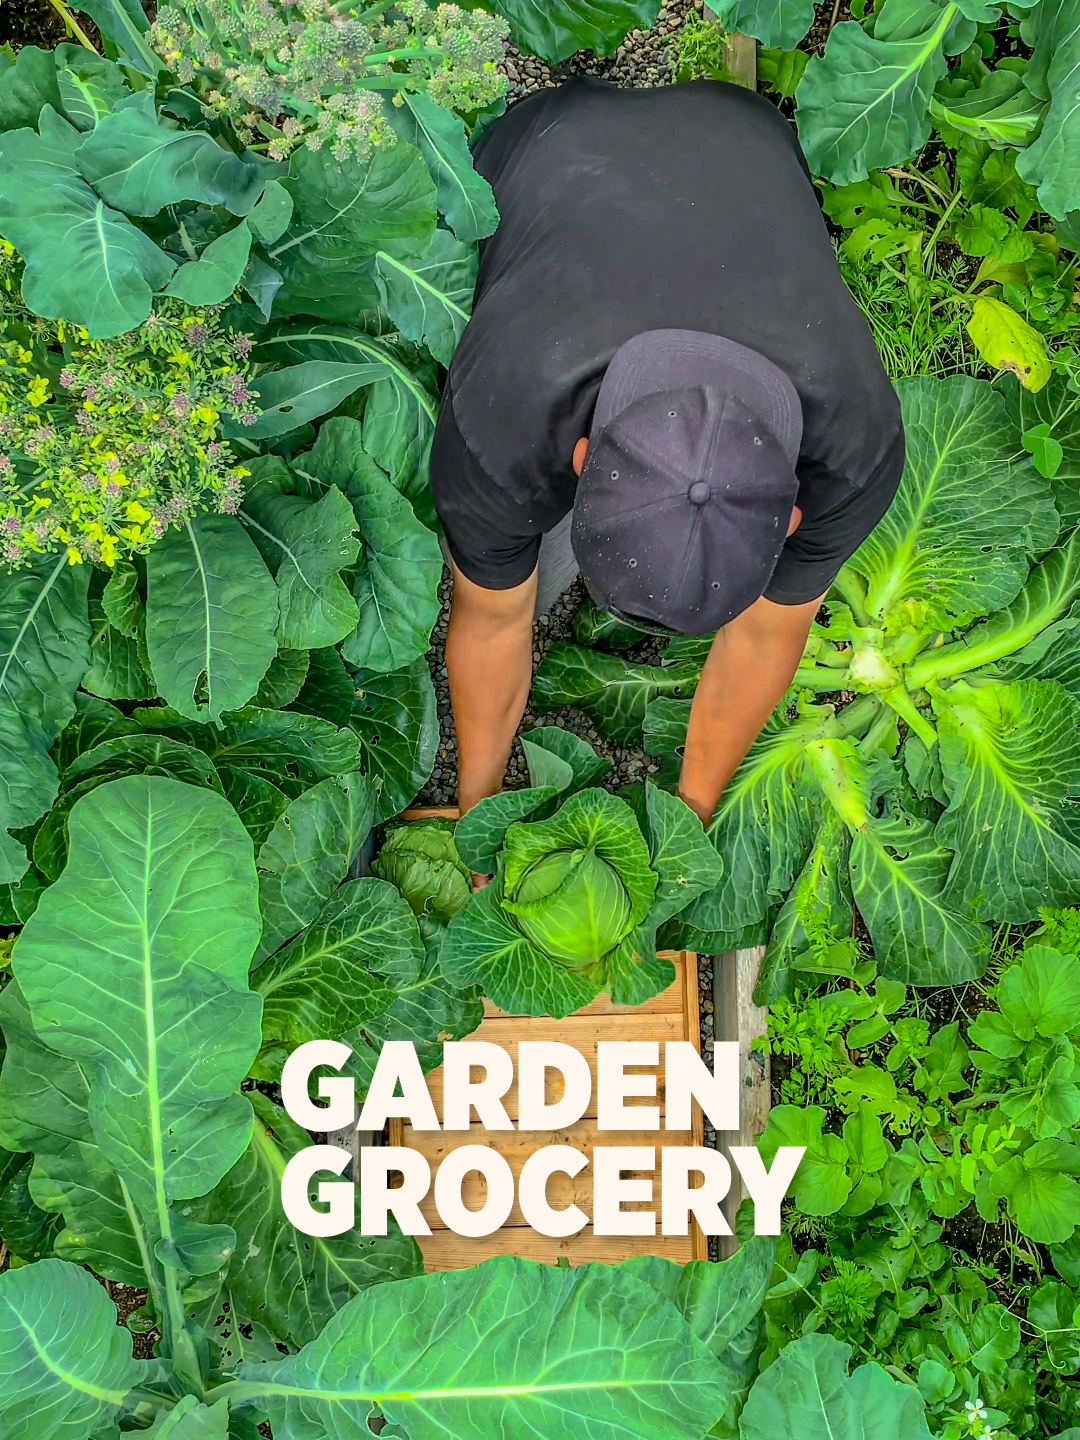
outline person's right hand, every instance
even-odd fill
[[[492,877],[488,875],[475,872],[471,872],[472,884],[474,893],[488,885]]]

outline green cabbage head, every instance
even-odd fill
[[[399,825],[389,830],[378,854],[371,865],[371,873],[396,886],[419,918],[446,924],[465,907],[471,893],[471,875],[458,854],[453,835],[454,823],[447,819],[433,818]]]
[[[500,904],[516,929],[551,960],[571,968],[584,969],[597,965],[626,939],[647,912],[656,887],[656,876],[651,868],[648,849],[632,810],[624,801],[596,788],[573,795],[549,821],[511,824],[506,833]]]

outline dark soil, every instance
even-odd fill
[[[56,10],[45,0],[5,0],[0,6],[0,43],[10,44],[16,49],[24,45],[33,44],[43,48],[50,48],[64,41],[66,37],[65,27]]]

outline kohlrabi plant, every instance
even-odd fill
[[[607,768],[586,743],[565,731],[549,727],[529,732],[522,738],[533,786],[484,799],[457,824],[455,839],[460,856],[474,871],[495,872],[493,881],[476,893],[451,922],[440,952],[440,966],[451,981],[476,983],[497,1003],[508,1010],[561,1017],[585,1005],[603,989],[618,1003],[640,1003],[672,981],[673,966],[656,956],[656,929],[718,880],[721,862],[691,810],[679,799],[648,784],[636,814],[627,801],[588,784]]]
[[[869,934],[881,974],[913,985],[955,984],[982,974],[988,960],[991,921],[1028,922],[1042,906],[1080,901],[1080,533],[1076,532],[1078,468],[1072,450],[1052,482],[1038,472],[1019,444],[1028,401],[1010,377],[998,390],[982,380],[917,378],[900,382],[908,459],[899,492],[884,518],[840,573],[787,696],[735,774],[707,831],[725,864],[721,882],[692,902],[668,935],[708,954],[738,943],[770,942],[757,993],[763,1004],[791,991],[796,966],[813,970],[821,958],[817,933],[849,934],[853,902]],[[670,680],[692,691],[691,641],[675,641],[659,666],[639,666],[565,644],[546,659],[536,678],[542,708],[584,700],[601,726],[643,724],[647,750],[671,754],[683,744],[690,700],[671,696]],[[852,973],[857,958],[836,953],[820,973]]]

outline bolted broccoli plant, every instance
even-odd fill
[[[719,880],[722,863],[692,811],[680,800],[648,784],[636,812],[626,800],[587,784],[606,768],[586,743],[553,726],[532,731],[522,740],[534,786],[484,799],[458,823],[455,839],[462,859],[475,871],[496,871],[493,882],[476,893],[450,923],[439,954],[440,969],[452,984],[476,983],[504,1010],[563,1017],[607,991],[617,1003],[639,1004],[673,981],[673,966],[656,956],[656,930]]]

